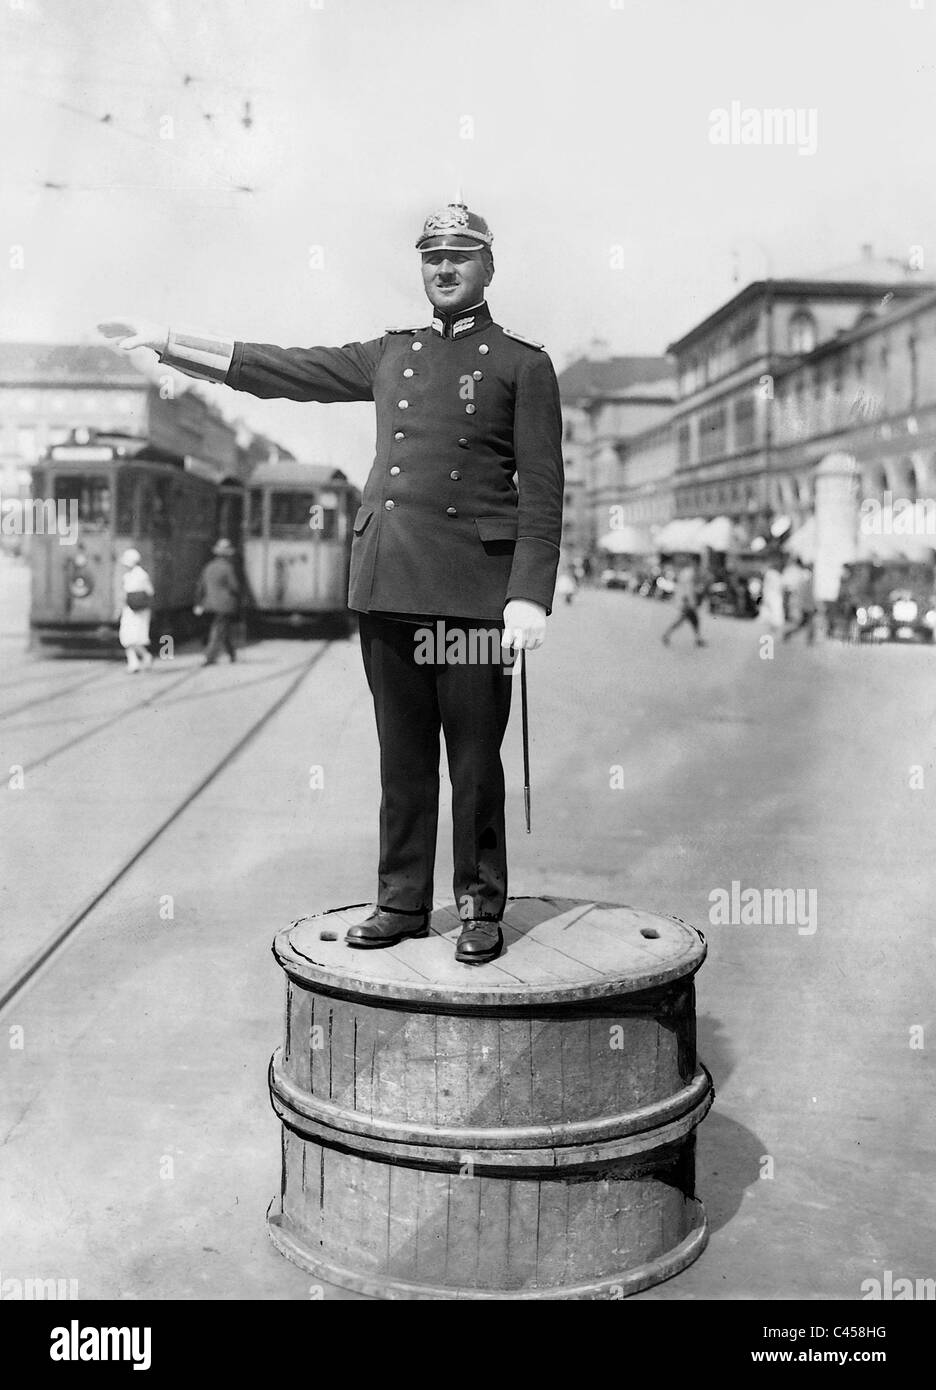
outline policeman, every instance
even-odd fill
[[[119,321],[100,326],[124,350],[153,347],[166,365],[264,398],[327,402],[375,401],[377,451],[354,524],[348,605],[359,614],[364,667],[374,702],[381,757],[380,857],[376,911],[345,937],[350,946],[374,949],[429,932],[438,810],[440,730],[444,733],[453,797],[455,899],[463,922],[455,957],[466,964],[483,964],[500,954],[507,883],[503,772],[499,755],[511,701],[510,660],[520,651],[540,647],[551,607],[559,557],[563,487],[560,404],[555,372],[543,347],[494,323],[484,295],[495,271],[488,223],[459,200],[427,219],[416,245],[433,317],[428,326],[389,329],[379,338],[337,347],[290,348],[223,340]]]

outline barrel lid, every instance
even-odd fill
[[[505,951],[494,963],[472,968],[456,962],[454,952],[461,925],[454,903],[438,903],[432,915],[429,938],[406,940],[391,948],[372,950],[351,949],[342,941],[347,927],[361,922],[373,909],[373,904],[357,904],[303,918],[276,936],[273,950],[280,964],[294,979],[325,992],[435,1004],[475,1006],[573,1002],[639,992],[692,975],[705,959],[706,947],[701,933],[678,918],[618,904],[542,896],[509,899],[503,922]],[[322,940],[322,933],[335,934],[336,940]]]

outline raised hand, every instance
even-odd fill
[[[156,352],[163,352],[168,344],[169,327],[141,319],[115,319],[98,324],[98,331],[108,338],[116,341],[115,345],[122,351],[130,352],[138,348],[148,348]]]

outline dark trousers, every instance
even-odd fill
[[[810,609],[802,611],[797,620],[791,623],[783,633],[783,641],[787,641],[795,633],[805,628],[807,634],[806,639],[808,644],[813,644],[815,639],[815,610]]]
[[[499,752],[508,720],[511,694],[511,668],[498,659],[501,628],[495,624],[444,618],[446,643],[433,642],[435,660],[419,663],[419,632],[436,631],[435,622],[422,628],[408,622],[360,614],[360,638],[365,670],[374,701],[381,764],[380,850],[377,903],[383,908],[413,912],[431,910],[439,799],[440,730],[444,733],[452,795],[453,820],[454,898],[462,918],[501,918],[506,901],[507,885],[503,771]],[[461,632],[463,654],[487,652],[486,661],[446,660],[455,650],[449,639]],[[495,634],[495,640],[485,643],[471,633]]]
[[[680,614],[666,631],[666,636],[668,636],[681,626],[684,621],[688,622],[693,629],[697,638],[698,638],[700,630],[697,608],[683,602]]]
[[[234,615],[215,613],[211,615],[212,621],[205,653],[205,661],[216,662],[223,648],[233,662],[236,656],[232,630],[235,619]]]

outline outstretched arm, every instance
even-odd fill
[[[224,384],[265,399],[278,398],[326,403],[373,400],[373,380],[383,347],[383,338],[336,347],[287,348],[183,332],[143,320],[116,319],[99,325],[99,330],[125,352],[147,347],[157,353],[161,362],[194,377]]]

